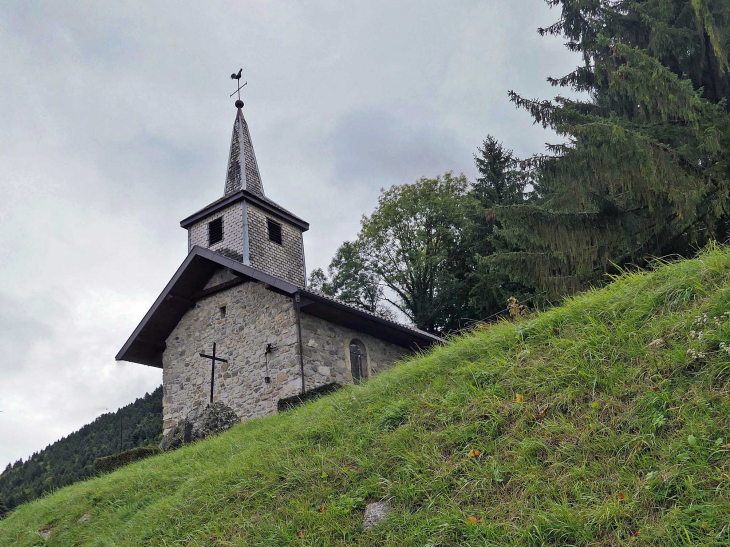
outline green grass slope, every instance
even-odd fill
[[[218,438],[131,465],[110,475],[73,485],[18,509],[0,525],[0,545],[120,546],[339,545],[730,545],[730,357],[723,347],[730,334],[730,251],[710,250],[697,259],[664,266],[649,274],[628,274],[602,290],[586,293],[530,320],[481,329],[366,382],[286,413],[245,423]],[[364,504],[389,497],[394,511],[382,525],[367,532],[361,527]],[[47,541],[39,536],[38,528],[51,533]],[[89,522],[76,523],[86,513]]]

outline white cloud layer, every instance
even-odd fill
[[[267,195],[312,223],[305,237],[308,268],[325,267],[340,242],[355,237],[361,215],[373,211],[380,188],[451,170],[474,176],[472,153],[489,132],[523,155],[539,151],[554,137],[531,124],[531,118],[508,103],[507,91],[512,88],[527,96],[552,97],[545,76],[566,74],[578,61],[555,39],[538,37],[535,29],[553,22],[558,15],[536,0],[357,2],[326,1],[148,2],[6,0],[0,4],[0,221],[0,466],[41,449],[101,414],[132,401],[162,383],[160,370],[113,360],[116,353],[186,255],[186,236],[178,221],[221,195],[234,111],[229,74],[243,66],[245,108]]]

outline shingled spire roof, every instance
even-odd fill
[[[255,195],[263,197],[264,193],[248,126],[240,106],[238,108],[233,128],[230,151],[225,184],[225,197],[241,190],[246,190]]]
[[[233,128],[223,196],[179,222],[182,228],[188,228],[203,219],[222,210],[234,203],[244,200],[255,205],[270,214],[294,225],[304,231],[309,230],[309,224],[303,220],[265,196],[248,126],[242,111],[243,103],[240,99],[236,102],[237,112]]]

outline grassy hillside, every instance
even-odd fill
[[[16,506],[39,497],[44,493],[76,482],[93,475],[95,459],[120,452],[120,425],[123,433],[121,444],[124,450],[159,443],[162,436],[162,386],[114,412],[103,414],[87,425],[34,454],[24,462],[20,460],[0,473],[0,498],[11,509]]]
[[[531,320],[481,329],[359,386],[346,389],[293,411],[244,424],[215,439],[132,465],[105,477],[77,484],[20,508],[0,524],[0,545],[91,545],[95,546],[248,545],[730,545],[730,357],[721,345],[730,340],[730,251],[714,250],[694,260],[661,267],[651,275],[628,274],[605,289],[583,295]],[[389,497],[395,512],[381,526],[366,533],[360,524],[365,503]],[[36,533],[40,527],[52,534],[47,542]],[[90,521],[76,523],[86,513]]]

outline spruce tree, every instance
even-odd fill
[[[134,435],[136,447],[159,443],[162,432],[162,386],[153,392],[120,409],[116,412],[103,414],[91,423],[34,454],[25,462],[19,460],[12,466],[8,466],[0,476],[0,497],[11,510],[21,503],[35,499],[52,489],[67,485],[90,476],[93,472],[93,465],[96,458],[110,455],[118,450],[119,434],[119,416],[124,415],[125,430],[130,432],[124,435],[127,443]]]
[[[7,514],[8,514],[10,510],[9,509],[5,503],[2,497],[0,497],[0,520],[4,519]]]
[[[488,135],[474,156],[475,163],[480,175],[472,185],[471,194],[478,204],[472,223],[468,227],[468,247],[477,256],[476,267],[466,273],[469,303],[468,314],[469,318],[479,320],[490,319],[506,309],[508,297],[522,297],[524,292],[522,287],[512,282],[510,278],[492,267],[484,260],[499,250],[510,250],[509,244],[499,237],[500,222],[495,218],[494,209],[499,206],[517,205],[524,201],[525,182],[524,175],[518,167],[518,162],[512,150],[508,149],[492,135]]]
[[[480,174],[473,186],[473,194],[485,209],[491,208],[497,205],[519,204],[523,201],[524,184],[521,174],[516,168],[517,161],[512,150],[506,148],[493,135],[488,135],[474,156],[475,164]]]
[[[546,0],[549,5],[560,9],[559,21],[539,33],[565,37],[569,49],[582,55],[582,65],[568,75],[550,81],[553,85],[575,91],[572,97],[560,96],[551,101],[530,100],[510,91],[511,101],[531,114],[537,124],[553,129],[565,142],[549,145],[547,153],[524,160],[520,167],[535,189],[529,203],[496,208],[495,214],[502,226],[499,235],[513,247],[492,257],[491,266],[548,298],[580,289],[601,279],[614,264],[642,263],[647,256],[687,255],[712,238],[724,239],[727,235],[730,180],[730,81],[727,56],[730,49],[730,3],[726,0]]]

